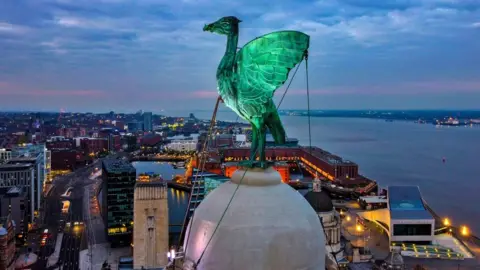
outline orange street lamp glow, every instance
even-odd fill
[[[362,226],[360,225],[356,225],[356,229],[358,232],[362,231]]]
[[[461,230],[461,234],[464,236],[467,236],[469,233],[468,228],[466,226],[462,226]]]
[[[346,217],[347,221],[350,221],[351,220],[350,216],[348,216]]]
[[[451,224],[449,219],[447,218],[445,218],[443,222],[444,226],[450,226]]]

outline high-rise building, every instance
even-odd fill
[[[34,192],[34,210],[38,210],[40,209],[44,185],[44,181],[50,176],[51,170],[51,153],[44,144],[25,144],[27,145],[18,146],[12,149],[12,158],[6,164],[29,164],[33,165],[35,171],[34,186],[33,184]]]
[[[144,131],[152,131],[152,112],[144,112],[143,115],[143,122]]]
[[[34,219],[35,201],[35,191],[34,189],[36,176],[35,171],[35,166],[31,164],[5,164],[0,166],[0,184],[1,182],[0,191],[2,194],[2,203],[4,201],[13,207],[10,209],[4,209],[1,207],[2,214],[6,213],[10,210],[13,212],[19,211],[23,211],[23,213],[17,213],[13,214],[14,221],[19,227],[19,233],[26,232],[29,223],[33,223]],[[23,194],[18,203],[18,207],[15,199],[7,198],[8,197],[14,197],[15,189],[20,189],[19,193]]]
[[[169,226],[168,211],[168,196],[166,183],[157,178],[144,181],[137,181],[135,186],[134,201],[134,228],[133,239],[134,247],[133,251],[134,269],[161,269],[166,266],[168,262],[167,258],[167,254],[169,246]]]
[[[123,246],[131,244],[133,227],[133,210],[134,188],[136,180],[136,170],[131,164],[124,160],[116,159],[108,159],[103,161],[102,166],[102,176],[103,180],[102,187],[102,214],[106,228],[107,239],[112,246]]]

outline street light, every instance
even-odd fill
[[[444,226],[446,226],[446,227],[451,225],[450,220],[447,218],[446,217],[443,221]]]
[[[467,227],[466,226],[462,226],[461,229],[461,233],[463,236],[467,236],[469,235],[469,231]]]
[[[172,251],[167,252],[167,256],[169,261],[172,262],[173,268],[174,270],[175,268],[175,260],[176,254],[175,249],[170,250]]]

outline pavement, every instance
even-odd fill
[[[105,225],[104,225],[100,210],[100,205],[96,196],[101,186],[102,181],[98,172],[91,175],[90,179],[92,182],[88,185],[84,186],[83,190],[84,194],[83,199],[83,218],[85,222],[88,234],[87,241],[88,239],[88,248],[81,251],[81,262],[80,269],[100,269],[103,263],[108,260],[108,258],[111,254],[110,248],[105,235]]]

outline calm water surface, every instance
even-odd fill
[[[182,191],[169,188],[168,191],[169,222],[170,226],[171,225],[169,229],[170,233],[180,233],[181,227],[183,221],[189,198],[189,193]],[[160,174],[165,180],[171,180],[175,174],[184,174],[184,169],[174,169],[170,164],[161,162],[142,162],[133,162],[132,165],[136,168],[137,172],[137,176],[141,173],[148,173],[152,172],[156,174]]]
[[[478,236],[480,232],[480,209],[476,200],[480,192],[480,163],[478,162],[480,154],[480,127],[436,127],[430,124],[418,124],[400,121],[388,122],[381,120],[346,118],[311,118],[312,145],[317,146],[355,162],[359,164],[360,172],[366,176],[376,180],[380,186],[397,185],[418,185],[426,201],[439,215],[449,217],[457,225],[464,224],[469,226]],[[289,136],[299,139],[302,145],[308,145],[308,121],[307,117],[284,116],[282,119]],[[232,112],[220,111],[217,117],[221,120],[229,120],[234,121],[237,117]],[[194,112],[197,118],[210,119],[211,112]],[[187,116],[187,112],[173,115]],[[441,161],[444,156],[447,162]]]

